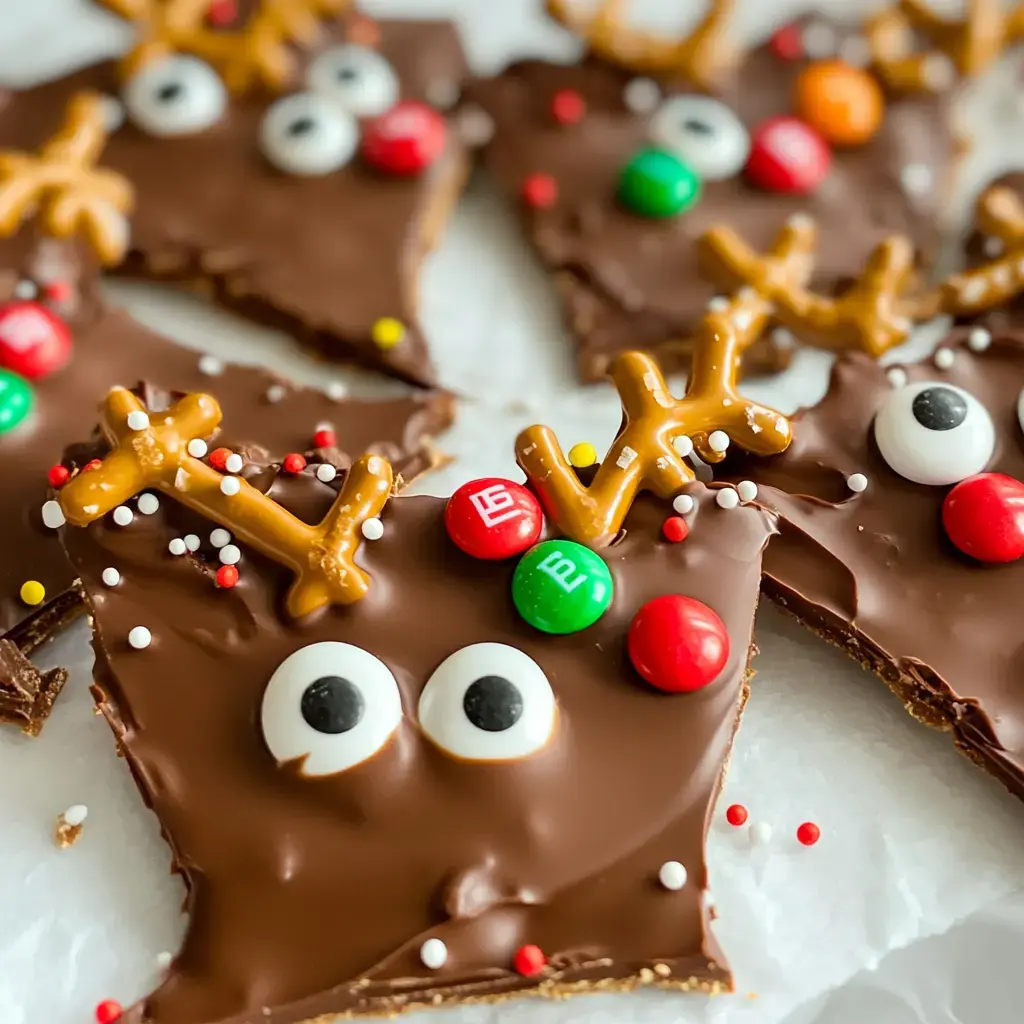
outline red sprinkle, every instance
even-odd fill
[[[212,27],[225,27],[230,25],[238,18],[238,9],[236,0],[214,0],[210,4],[206,16],[206,21]]]
[[[334,431],[330,429],[324,428],[316,431],[313,436],[313,446],[317,448],[328,448],[336,446],[336,436]]]
[[[216,576],[216,585],[221,588],[228,589],[232,588],[237,585],[239,578],[239,572],[235,565],[222,565],[218,570]]]
[[[528,175],[524,180],[522,186],[522,196],[525,203],[529,206],[536,209],[543,209],[551,207],[558,200],[558,187],[556,181],[551,175],[540,173]]]
[[[679,516],[670,516],[664,522],[662,528],[662,532],[665,538],[669,541],[675,543],[682,541],[688,536],[689,529],[685,520]]]
[[[97,1005],[95,1011],[95,1018],[98,1024],[112,1024],[122,1017],[123,1009],[120,1003],[114,1000],[104,1000]]]
[[[812,822],[804,822],[796,829],[796,838],[802,845],[809,846],[815,845],[820,840],[820,828]]]
[[[783,60],[794,61],[801,59],[804,55],[801,27],[797,24],[790,24],[780,28],[770,37],[769,46],[773,54]]]
[[[219,447],[210,452],[208,458],[211,466],[221,472],[226,471],[226,462],[228,458],[233,452],[229,449],[225,447]]]
[[[298,474],[304,469],[307,463],[305,457],[297,453],[288,453],[282,461],[282,468],[286,473],[293,474]]]
[[[60,488],[67,482],[70,477],[70,471],[62,465],[57,464],[51,467],[48,471],[47,478],[51,487]]]
[[[93,459],[82,467],[82,472],[87,472],[92,471],[101,467],[102,463],[101,459]]]
[[[745,806],[738,804],[733,804],[728,807],[726,811],[726,819],[729,824],[736,827],[743,826],[748,819],[748,812]]]
[[[63,280],[59,280],[47,283],[44,288],[44,292],[47,298],[56,303],[65,302],[71,298],[73,290],[71,283]]]
[[[516,971],[525,977],[532,977],[538,975],[547,964],[547,959],[541,949],[537,945],[530,944],[519,947],[513,957],[513,965]]]
[[[586,114],[586,102],[584,98],[578,91],[571,89],[562,89],[555,93],[552,99],[552,114],[556,122],[563,125],[569,125],[579,123]]]

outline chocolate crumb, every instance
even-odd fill
[[[54,841],[59,848],[65,849],[77,842],[81,835],[84,821],[88,810],[82,805],[73,805],[58,815],[54,835]]]

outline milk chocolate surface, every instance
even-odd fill
[[[687,212],[667,220],[646,219],[629,212],[615,199],[619,176],[627,160],[647,143],[649,118],[629,111],[622,94],[634,75],[591,57],[574,67],[531,60],[515,63],[497,78],[472,84],[470,95],[495,121],[494,139],[484,151],[485,166],[518,208],[531,243],[557,283],[578,351],[579,370],[583,379],[601,379],[613,354],[637,347],[654,352],[667,371],[687,368],[691,350],[687,340],[716,289],[699,272],[696,242],[707,229],[720,224],[732,225],[758,252],[766,250],[785,221],[795,213],[808,213],[819,225],[820,241],[813,286],[824,292],[837,291],[860,275],[866,257],[883,238],[896,233],[909,235],[926,263],[937,242],[936,216],[950,187],[956,151],[945,100],[933,98],[889,99],[882,128],[867,145],[834,150],[831,174],[812,196],[763,191],[749,185],[742,175],[704,183],[701,197]],[[732,108],[749,131],[771,116],[795,113],[792,88],[806,60],[782,60],[766,45],[752,50],[721,88],[719,98]],[[548,209],[531,209],[520,199],[523,180],[535,172],[552,175],[560,198]],[[777,370],[787,365],[792,352],[765,339],[746,356],[746,372]],[[577,125],[559,125],[552,114],[552,99],[559,90],[576,90],[586,102],[586,114]],[[906,169],[928,183],[922,192],[908,193],[903,184]],[[684,82],[663,83],[667,96],[693,92]],[[836,29],[840,43],[851,31]]]
[[[168,1024],[241,1024],[255,1019],[291,1024],[338,1012],[385,1014],[449,1001],[497,999],[523,990],[548,995],[649,983],[714,990],[730,986],[729,970],[709,931],[703,846],[706,821],[742,705],[761,554],[772,528],[769,516],[753,507],[722,510],[704,485],[691,484],[690,537],[674,546],[659,535],[667,504],[645,496],[632,509],[622,541],[604,551],[617,593],[607,614],[588,630],[565,636],[542,635],[517,616],[509,593],[514,562],[480,562],[457,550],[444,531],[442,499],[398,496],[383,509],[383,539],[362,544],[357,560],[372,578],[368,597],[295,626],[279,613],[291,573],[245,548],[237,588],[214,589],[207,545],[196,559],[168,556],[167,539],[192,530],[206,537],[212,524],[165,497],[158,512],[121,529],[107,519],[62,533],[94,614],[97,694],[146,800],[158,816],[189,889],[190,928],[163,986],[128,1012],[126,1020]],[[283,659],[305,645],[326,640],[356,644],[383,661],[399,683],[404,714],[397,731],[372,758],[338,774],[305,778],[294,763],[278,766],[261,735],[260,706],[268,681]],[[426,736],[416,716],[420,693],[437,667],[460,648],[484,641],[518,647],[544,670],[558,702],[556,730],[543,748],[522,760],[477,762],[452,757]],[[634,671],[625,651],[626,629],[641,604],[666,592],[693,595],[719,612],[731,635],[731,656],[717,680],[695,693],[670,695],[648,687]],[[269,471],[250,480],[308,522],[323,516],[335,492],[310,477],[286,478]],[[526,942],[540,946],[550,961],[542,976],[528,979],[512,970],[513,952]],[[449,956],[438,971],[423,967],[418,950],[428,936],[443,939]],[[682,891],[668,891],[657,880],[666,860],[683,862],[689,877]],[[154,643],[140,652],[125,642],[129,629],[148,623]],[[107,589],[100,576],[108,564],[120,569],[121,584]]]

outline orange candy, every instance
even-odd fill
[[[841,61],[832,60],[812,63],[798,77],[795,89],[797,114],[815,128],[831,143],[841,146],[854,146],[864,144],[877,133],[884,115],[884,97],[880,86],[872,74],[866,70],[854,67]]]

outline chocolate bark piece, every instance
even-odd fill
[[[1024,441],[1018,410],[1024,364],[1024,334],[958,327],[940,345],[938,358],[886,369],[859,355],[838,360],[824,401],[793,417],[793,441],[787,452],[767,460],[741,459],[726,463],[729,478],[756,480],[761,501],[780,516],[780,533],[769,546],[764,561],[764,592],[806,625],[878,674],[917,719],[950,732],[956,745],[1019,795],[1024,795],[1024,704],[1020,691],[1019,592],[1024,583],[1024,563],[986,564],[970,558],[954,545],[943,529],[942,507],[951,486],[928,486],[905,478],[891,468],[875,440],[875,415],[897,387],[929,382],[961,388],[978,400],[994,423],[995,452],[981,469],[1024,481]],[[980,422],[977,409],[967,405],[963,425],[943,432],[930,456],[921,448],[913,455],[928,472],[961,455],[984,459],[985,445],[964,432]]]
[[[930,260],[938,242],[937,218],[950,186],[958,152],[944,98],[931,95],[889,96],[881,130],[864,145],[834,150],[831,175],[809,196],[759,190],[739,175],[705,182],[696,204],[676,218],[645,219],[625,210],[615,197],[625,163],[648,142],[650,118],[630,111],[624,92],[637,81],[629,72],[592,56],[573,67],[532,60],[515,63],[497,78],[473,83],[467,94],[494,119],[494,135],[484,152],[484,163],[500,187],[516,202],[532,245],[557,281],[568,321],[579,349],[579,369],[583,379],[600,379],[614,353],[637,346],[656,353],[667,370],[686,369],[694,327],[717,289],[701,275],[696,242],[708,229],[724,223],[735,227],[755,250],[763,251],[790,216],[806,212],[819,224],[822,240],[811,285],[823,292],[840,291],[859,274],[871,250],[891,234],[909,235],[923,264]],[[794,79],[808,65],[807,59],[783,60],[766,44],[751,51],[719,87],[718,96],[750,131],[772,116],[793,114]],[[773,371],[788,365],[792,349],[785,334],[764,340],[747,354],[746,373]],[[558,197],[551,206],[531,207],[521,199],[524,180],[533,174],[552,175]],[[586,111],[577,124],[558,123],[552,112],[553,97],[566,89],[581,95]],[[815,19],[813,24],[830,32],[841,54],[856,32]],[[662,85],[666,97],[702,91],[677,80]]]
[[[15,644],[8,640],[0,639],[0,724],[9,723],[19,726],[26,734],[34,736],[39,734],[52,708],[53,704],[67,681],[68,673],[64,667],[58,667],[43,671],[34,666]]]
[[[130,119],[111,136],[102,153],[102,165],[125,176],[136,189],[130,248],[122,273],[181,284],[212,294],[217,302],[259,322],[284,329],[324,356],[358,362],[421,385],[430,385],[436,379],[414,309],[417,277],[424,256],[438,241],[468,172],[468,156],[455,130],[449,127],[443,151],[423,175],[385,177],[357,157],[340,169],[319,177],[294,177],[274,168],[260,150],[261,123],[280,93],[253,92],[231,97],[219,122],[198,134],[159,138],[142,132]],[[370,25],[379,38],[376,48],[397,75],[401,99],[454,101],[467,70],[454,25],[446,22],[384,21]],[[0,134],[5,146],[33,152],[58,129],[71,96],[86,89],[117,95],[123,86],[117,63],[106,62],[25,91],[4,94],[0,106]],[[365,37],[367,20],[348,17],[329,24],[316,51],[296,50],[299,80],[283,94],[299,91],[308,65],[332,46]],[[403,340],[388,349],[373,340],[373,324],[391,317],[405,325]]]
[[[0,531],[7,540],[0,563],[0,629],[25,651],[31,651],[82,611],[82,603],[55,531],[44,526],[40,511],[48,496],[47,475],[71,440],[88,437],[96,424],[96,399],[115,384],[157,379],[182,390],[214,389],[240,430],[260,434],[279,451],[303,453],[347,467],[349,453],[372,449],[395,461],[396,470],[407,481],[430,468],[438,459],[431,440],[452,422],[454,402],[447,393],[425,392],[383,400],[333,400],[317,390],[298,387],[266,371],[221,363],[160,337],[122,312],[102,306],[87,259],[76,245],[37,238],[28,228],[9,240],[0,240],[0,307],[23,285],[34,285],[42,308],[58,313],[70,328],[74,347],[68,365],[33,383],[37,409],[29,422],[0,436],[0,462],[5,468],[5,499],[0,510]],[[322,422],[335,429],[337,448],[314,453],[313,434]],[[46,601],[34,607],[21,599],[21,585],[30,579],[43,584]],[[79,470],[98,450],[66,465]]]

